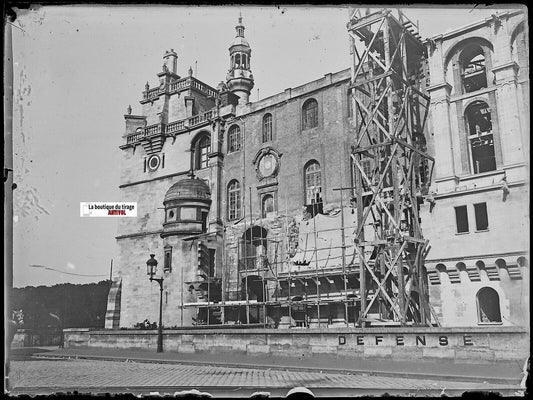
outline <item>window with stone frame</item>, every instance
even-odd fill
[[[235,125],[231,126],[228,132],[228,153],[230,153],[240,151],[241,147],[241,131],[239,126],[238,125]]]
[[[479,231],[483,231],[488,229],[489,227],[488,217],[487,210],[487,205],[484,201],[483,203],[478,203],[474,204],[475,219],[476,225],[476,230]]]
[[[468,214],[466,205],[462,205],[464,206],[459,206],[455,207],[456,225],[457,233],[468,233],[469,231]]]
[[[235,220],[240,218],[241,212],[241,189],[239,181],[233,180],[228,184],[227,195],[228,216],[228,220]]]
[[[262,136],[262,141],[263,143],[267,142],[272,141],[273,136],[272,121],[272,116],[269,112],[269,114],[267,114],[263,117]]]
[[[261,207],[261,214],[262,218],[267,218],[269,214],[275,211],[275,209],[274,198],[272,194],[266,194],[262,196]]]
[[[322,203],[322,188],[321,171],[320,164],[315,160],[311,160],[313,161],[308,162],[304,170],[305,182],[304,180],[306,200],[306,205],[312,205]]]
[[[478,292],[476,296],[477,297],[478,315],[478,323],[501,323],[502,321],[501,317],[500,304],[499,296],[495,289],[488,287],[482,287]]]
[[[211,151],[211,144],[210,135],[205,134],[198,138],[193,147],[194,167],[196,169],[203,169],[209,167],[209,154]]]
[[[464,93],[470,93],[487,87],[488,83],[487,78],[486,61],[483,47],[477,44],[473,44],[464,48],[460,55],[461,75],[462,85]]]
[[[302,108],[302,126],[304,130],[314,128],[318,126],[318,102],[314,99],[308,99],[304,104]]]
[[[472,173],[476,174],[496,170],[496,161],[492,128],[491,110],[486,102],[480,101],[475,101],[466,108],[465,113],[465,121],[469,144],[472,169]]]
[[[168,245],[164,247],[164,272],[171,272],[172,268],[172,247]]]

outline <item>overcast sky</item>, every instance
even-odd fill
[[[266,97],[348,67],[350,62],[346,26],[349,10],[341,7],[276,7],[64,6],[47,6],[19,13],[13,28],[14,84],[14,177],[18,187],[15,191],[14,220],[14,286],[19,287],[29,285],[48,285],[65,282],[84,283],[105,279],[109,276],[111,259],[115,256],[116,218],[80,218],[78,204],[82,201],[114,201],[118,199],[119,172],[117,168],[127,105],[132,104],[133,114],[140,112],[139,98],[147,80],[154,87],[163,62],[164,51],[173,48],[178,54],[178,73],[183,77],[191,65],[197,78],[214,87],[224,79],[229,66],[228,49],[235,35],[234,27],[241,11],[246,29],[245,34],[252,48],[251,67],[256,82],[251,101]],[[410,19],[419,21],[421,35],[425,38],[475,22],[491,15],[496,10],[470,5],[459,8],[401,8]],[[33,264],[53,268],[70,274],[29,267]],[[85,277],[71,274],[98,275]]]

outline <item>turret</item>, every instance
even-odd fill
[[[189,235],[205,233],[207,229],[207,217],[211,203],[210,190],[208,186],[203,180],[195,178],[181,180],[169,188],[166,194],[163,202],[166,216],[161,237]]]
[[[253,75],[250,68],[251,49],[249,44],[244,35],[245,26],[242,23],[242,17],[239,15],[238,23],[235,28],[236,30],[236,36],[232,44],[229,48],[230,58],[230,68],[227,75],[226,80],[228,88],[231,92],[239,96],[239,105],[246,105],[249,101],[249,96],[254,85]]]
[[[176,52],[174,52],[174,49],[169,50],[171,51],[166,51],[164,57],[163,56],[164,62],[164,64],[170,73],[177,75],[178,66],[177,65],[177,61],[178,57]]]

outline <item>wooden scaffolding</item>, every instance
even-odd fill
[[[416,30],[416,26],[400,12],[397,18],[387,9],[362,15],[358,9],[353,13],[347,26],[353,59],[350,91],[355,133],[352,155],[355,173],[355,202],[357,209],[357,227],[354,238],[359,256],[361,311],[358,324],[365,326],[376,320],[396,322],[402,325],[411,324],[429,325],[438,322],[436,315],[429,303],[429,299],[424,261],[430,247],[423,237],[420,226],[419,208],[430,182],[434,159],[426,153],[425,128],[430,98],[424,94],[421,83],[424,72],[425,48]]]

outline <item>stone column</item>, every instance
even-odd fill
[[[435,180],[443,180],[450,179],[455,177],[455,163],[453,153],[453,148],[452,135],[450,123],[449,108],[450,107],[449,98],[451,87],[447,82],[442,82],[428,88],[431,98],[430,110],[432,125],[428,128],[434,142],[434,147],[439,153],[434,155],[438,157],[438,161],[435,166]]]
[[[517,86],[517,75],[519,67],[514,61],[494,67],[492,71],[494,74],[497,88],[496,97],[497,110],[492,111],[497,112],[499,125],[504,165],[525,162],[522,142],[519,106]]]
[[[223,227],[222,220],[222,204],[224,191],[223,188],[223,177],[222,179],[224,153],[222,148],[225,131],[225,124],[221,117],[217,115],[213,123],[212,124],[213,132],[211,140],[211,153],[209,154],[211,171],[211,196],[212,202],[209,217],[209,232],[222,232]]]

